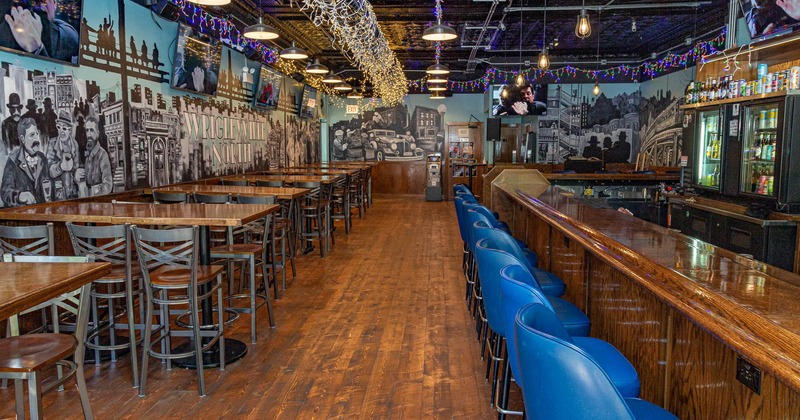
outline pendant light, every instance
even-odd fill
[[[458,36],[454,29],[446,25],[442,25],[441,18],[442,13],[440,0],[436,0],[436,7],[437,23],[424,30],[422,39],[433,42],[442,41],[449,41],[457,38]]]
[[[199,5],[212,6],[219,6],[226,5],[231,3],[231,0],[187,0],[191,3],[194,3]]]
[[[445,99],[445,97],[442,93],[441,91],[435,91],[428,97],[431,99],[437,100],[441,100]]]
[[[354,90],[350,93],[347,96],[348,99],[360,99],[364,98],[363,93],[359,92],[356,88],[356,90]]]
[[[432,76],[428,76],[427,82],[430,83],[445,83],[448,81],[447,77],[440,75],[430,75]]]
[[[278,38],[279,36],[276,29],[269,25],[263,23],[261,14],[263,13],[261,7],[261,3],[259,0],[259,18],[258,23],[246,27],[242,33],[244,37],[256,40],[269,40]]]
[[[331,73],[327,73],[329,74],[323,78],[321,82],[328,84],[337,84],[343,82],[343,81],[340,77],[335,74]]]
[[[539,69],[543,70],[547,70],[550,65],[550,60],[548,55],[548,51],[546,45],[546,10],[547,4],[546,0],[545,0],[544,5],[543,33],[543,42],[542,40],[543,47],[540,53],[537,61]]]
[[[585,0],[583,2],[584,8],[581,9],[575,29],[575,34],[578,38],[582,39],[586,39],[590,36],[592,31],[590,22],[588,18],[587,12],[585,8]]]
[[[440,64],[438,58],[437,58],[435,64],[430,66],[426,69],[426,73],[429,74],[440,75],[449,74],[450,72],[449,68],[447,66]]]
[[[309,64],[306,69],[306,72],[310,74],[325,74],[329,73],[329,69],[324,65],[320,63],[318,59],[315,59],[314,62]]]
[[[352,86],[350,85],[346,82],[342,81],[334,86],[333,89],[342,92],[349,91],[353,90]]]
[[[304,59],[308,58],[308,54],[303,49],[296,46],[294,40],[291,45],[291,46],[281,51],[279,55],[282,59],[297,60]]]

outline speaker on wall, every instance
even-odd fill
[[[500,141],[501,125],[501,118],[487,118],[487,128],[486,137],[487,141]]]

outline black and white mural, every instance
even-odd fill
[[[284,91],[276,110],[259,110],[252,107],[252,92],[257,82],[259,64],[246,59],[243,54],[228,47],[223,48],[218,77],[217,95],[212,97],[170,88],[170,70],[173,66],[178,24],[151,14],[150,10],[130,1],[95,2],[84,11],[80,26],[80,63],[77,67],[0,50],[0,177],[0,198],[2,206],[15,206],[106,194],[136,187],[153,186],[266,168],[302,164],[320,160],[320,124],[318,119],[299,119],[297,115],[302,85],[284,76]]]
[[[411,105],[407,102],[393,107],[379,107],[364,111],[347,119],[338,121],[331,125],[329,135],[331,147],[330,155],[332,160],[367,160],[390,161],[407,161],[422,160],[427,152],[441,152],[445,138],[447,106],[440,102],[432,102],[428,103]],[[458,118],[451,121],[460,121]]]

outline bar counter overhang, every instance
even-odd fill
[[[592,336],[612,342],[636,367],[642,379],[641,397],[663,406],[681,418],[789,418],[800,414],[800,304],[800,277],[681,234],[610,209],[595,208],[551,185],[536,171],[506,171],[492,183],[492,207],[510,225],[514,236],[525,239],[531,249],[539,254],[540,266],[560,276],[567,284],[566,298],[586,312],[592,321]],[[737,381],[737,365],[742,369],[740,357],[761,370],[760,395]]]

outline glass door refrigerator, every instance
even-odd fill
[[[695,153],[694,167],[692,169],[693,184],[697,188],[720,192],[721,180],[723,176],[724,166],[725,136],[723,136],[724,120],[724,105],[712,108],[698,109],[695,115],[696,123],[694,135]]]
[[[742,103],[741,162],[739,168],[740,175],[739,186],[739,196],[775,202],[775,210],[795,213],[800,211],[800,149],[800,107],[798,103],[799,97],[789,93],[785,97]]]

